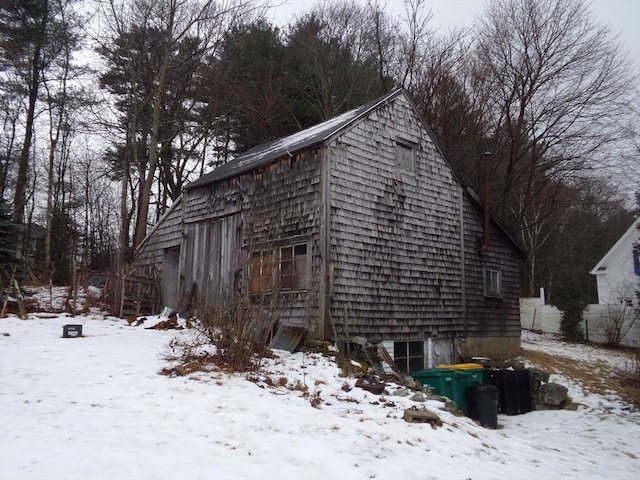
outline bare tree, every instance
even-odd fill
[[[72,55],[77,48],[80,40],[79,36],[81,20],[76,13],[65,8],[60,8],[59,21],[63,27],[59,39],[60,53],[48,71],[43,72],[43,85],[45,93],[49,124],[49,146],[47,172],[46,225],[45,234],[45,276],[51,285],[53,264],[52,257],[53,216],[56,207],[54,199],[54,183],[59,182],[65,182],[64,178],[55,178],[55,161],[61,139],[65,150],[70,148],[69,144],[72,133],[72,110],[77,110],[81,102],[79,97],[70,85],[72,77],[77,71],[72,64]]]
[[[553,207],[554,192],[547,187],[549,177],[558,185],[570,183],[578,176],[596,168],[607,148],[623,140],[625,132],[616,127],[617,120],[629,115],[628,86],[633,83],[626,59],[608,28],[597,24],[591,18],[587,5],[582,0],[496,0],[490,3],[480,22],[475,63],[476,86],[486,101],[485,117],[489,122],[488,134],[492,143],[495,204],[500,215],[521,232],[521,239],[530,250],[530,262],[535,262],[536,240],[534,226],[545,219]]]
[[[19,135],[18,128],[20,124],[21,116],[23,109],[23,99],[15,93],[3,90],[0,96],[0,122],[2,134],[0,136],[0,198],[5,198],[5,194],[8,190],[12,181],[11,177],[16,163],[15,159],[18,152]]]
[[[26,109],[24,115],[24,134],[18,162],[14,194],[14,221],[19,224],[23,224],[26,201],[27,177],[29,168],[38,96],[43,79],[43,75],[61,53],[61,39],[66,34],[65,25],[59,18],[72,2],[61,0],[22,0],[13,2],[4,2],[0,11],[0,31],[2,35],[0,43],[0,54],[3,60],[3,69],[10,77],[9,88],[23,95],[26,100]]]

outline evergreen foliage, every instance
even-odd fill
[[[11,205],[5,199],[0,197],[0,294],[8,286],[13,272],[16,268],[18,261],[16,256],[18,245],[17,245],[19,226],[12,222]]]
[[[583,314],[589,303],[587,296],[577,280],[573,275],[566,275],[566,278],[560,280],[559,285],[556,290],[556,295],[555,306],[563,311],[560,324],[560,333],[569,340],[580,341],[584,339],[585,334],[582,326]]]

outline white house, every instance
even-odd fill
[[[640,241],[640,231],[638,227],[640,223],[639,217],[595,266],[590,273],[596,276],[599,304],[614,304],[625,303],[629,306],[638,302],[636,293],[640,286],[640,261],[638,257],[638,253],[633,246]]]
[[[598,263],[590,273],[596,276],[598,292],[598,304],[590,304],[583,314],[582,328],[586,339],[598,343],[618,344],[630,347],[640,347],[640,317],[636,293],[640,288],[640,260],[634,246],[640,239],[640,219],[638,218]],[[542,289],[539,297],[520,299],[520,307],[522,327],[526,329],[543,331],[549,333],[560,333],[560,327],[562,312],[552,305],[545,304],[544,293]]]

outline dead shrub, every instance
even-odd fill
[[[189,375],[195,372],[210,371],[212,366],[215,365],[214,356],[207,349],[205,345],[206,340],[200,336],[189,340],[174,338],[168,345],[163,359],[176,365],[162,368],[160,374],[172,377]]]
[[[269,310],[247,301],[237,301],[232,304],[219,307],[214,310],[208,311],[200,315],[202,333],[216,348],[215,359],[219,366],[235,371],[244,372],[253,369],[259,365],[259,361],[270,354],[267,342],[277,321],[276,316]]]

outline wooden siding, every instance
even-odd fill
[[[462,190],[446,161],[442,158],[414,110],[403,95],[379,109],[338,138],[330,147],[331,257],[334,273],[331,315],[340,332],[375,339],[423,338],[428,334],[449,334],[462,331],[462,265],[460,231],[460,197]],[[415,167],[413,172],[402,171],[396,165],[396,142],[416,145],[414,153]]]
[[[134,265],[136,274],[146,276],[150,278],[162,278],[162,273],[163,257],[165,249],[180,246],[181,240],[182,202],[182,198],[179,198],[176,202],[153,229],[136,251]]]
[[[239,270],[240,262],[239,253],[241,242],[241,225],[240,214],[220,218],[186,224],[184,228],[184,237],[181,255],[181,296],[185,298],[193,293],[195,296],[193,304],[199,309],[210,311],[219,305],[229,302],[239,290]]]
[[[305,327],[316,333],[318,328],[318,299],[320,263],[320,255],[318,234],[322,209],[320,199],[320,167],[317,150],[312,149],[295,156],[284,158],[253,172],[244,175],[248,186],[243,208],[244,228],[243,234],[245,259],[254,250],[269,249],[301,242],[307,243],[307,253],[309,260],[309,290],[288,292],[266,299],[275,305],[281,322]]]
[[[210,309],[239,293],[248,295],[248,263],[253,253],[301,243],[307,243],[308,290],[281,293],[278,289],[261,299],[251,296],[252,300],[274,308],[282,323],[306,327],[314,334],[325,338],[363,336],[370,340],[412,340],[464,338],[515,339],[519,333],[518,286],[518,249],[497,225],[492,224],[490,251],[480,254],[477,247],[483,227],[481,207],[466,194],[406,96],[398,95],[320,146],[261,165],[237,176],[188,190],[179,205],[165,217],[139,249],[136,262],[142,268],[162,272],[162,255],[181,243],[179,266],[181,296],[189,295],[195,283],[195,304]],[[502,299],[487,299],[483,291],[483,271],[486,266],[501,271]],[[413,146],[413,169],[409,150]],[[404,150],[396,152],[398,141]]]
[[[195,304],[208,309],[231,300],[234,295],[248,293],[248,258],[254,251],[277,248],[288,244],[304,242],[308,244],[310,290],[289,292],[262,300],[277,308],[282,322],[304,326],[313,330],[317,327],[317,296],[310,292],[317,291],[319,266],[317,233],[320,207],[319,197],[320,171],[316,151],[308,151],[294,157],[283,158],[271,164],[233,178],[185,192],[184,239],[181,264],[182,285],[181,296],[189,295],[195,282]]]
[[[467,299],[466,326],[466,335],[472,337],[520,337],[519,282],[519,261],[518,252],[504,233],[492,221],[490,233],[490,243],[488,251],[481,254],[478,249],[483,235],[483,213],[480,207],[467,197],[464,202],[466,295]],[[498,269],[501,273],[501,282],[502,298],[489,298],[484,296],[483,285],[483,274],[484,268]]]

